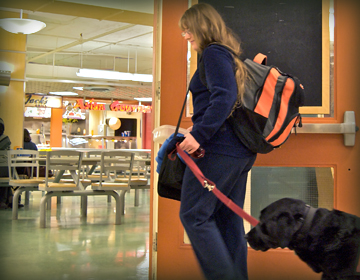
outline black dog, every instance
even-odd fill
[[[249,232],[246,237],[252,249],[265,251],[271,248],[275,248],[279,247],[283,248],[287,247],[292,250],[317,273],[323,272],[322,279],[360,279],[360,265],[359,261],[360,247],[360,218],[337,210],[330,211],[323,208],[314,208],[307,205],[302,201],[288,198],[284,198],[273,203],[261,211],[260,219],[260,223]]]

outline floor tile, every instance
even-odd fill
[[[52,205],[51,210],[47,210],[47,224],[45,229],[39,227],[39,205],[41,197],[41,192],[32,191],[29,205],[19,210],[19,219],[14,221],[11,218],[11,210],[0,210],[0,279],[5,280],[30,279],[63,280],[63,279],[76,280],[148,279],[149,265],[149,190],[140,190],[140,206],[134,208],[134,190],[126,195],[126,212],[122,219],[122,225],[114,225],[115,217],[115,203],[113,199],[109,204],[105,196],[89,196],[88,201],[88,213],[86,219],[82,219],[80,213],[80,197],[62,197],[61,204],[57,205],[56,198],[52,198]]]

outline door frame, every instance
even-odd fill
[[[331,134],[299,134],[291,136],[283,147],[266,155],[259,155],[254,165],[261,166],[285,166],[334,167],[334,208],[356,215],[360,217],[360,189],[358,185],[360,181],[360,167],[358,160],[360,153],[360,140],[356,141],[354,147],[344,147],[343,135]],[[334,0],[335,28],[334,57],[334,117],[326,118],[303,118],[303,123],[343,123],[344,111],[355,111],[356,124],[360,124],[360,96],[358,92],[358,73],[360,73],[360,58],[358,54],[358,47],[360,43],[358,28],[360,24],[360,3],[356,0]],[[187,44],[180,35],[177,21],[188,6],[188,0],[162,0],[162,17],[161,86],[160,125],[168,124],[175,125],[180,111],[186,88],[186,60]],[[178,215],[180,203],[175,201],[159,198],[157,204],[150,206],[158,209],[157,250],[157,279],[202,279],[201,273],[190,245],[185,245],[183,239],[183,229]],[[291,251],[287,249],[276,249],[265,253],[256,251],[249,248],[248,258],[249,276],[250,280],[263,279],[281,279],[283,272],[291,270],[294,279],[318,279],[320,275],[315,273]],[[189,118],[184,118],[181,126],[187,128],[191,123]],[[157,184],[153,180],[152,189]]]

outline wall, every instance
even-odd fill
[[[104,124],[106,119],[111,117],[122,118],[130,118],[137,119],[137,129],[136,133],[137,137],[136,141],[137,143],[137,148],[140,149],[142,148],[141,133],[140,134],[141,129],[140,126],[142,117],[142,113],[134,113],[128,114],[124,112],[109,111],[109,110],[105,111],[101,111],[89,110],[89,133],[90,135],[92,130],[94,135],[98,135],[98,125]],[[99,148],[99,145],[101,145],[101,142],[93,140],[89,141],[89,148]],[[108,128],[107,137],[113,135],[113,131]],[[108,141],[107,148],[114,148],[114,144],[109,142]]]
[[[5,126],[5,134],[8,135],[12,143],[11,148],[18,146],[22,148],[23,142],[23,120],[24,104],[25,100],[24,93],[25,61],[26,35],[12,34],[0,28],[0,67],[3,71],[9,69],[3,69],[4,61],[13,67],[10,84],[8,87],[1,87],[0,92],[0,117],[4,120]],[[0,11],[0,18],[6,18],[19,17],[19,14],[5,11]]]
[[[153,128],[152,123],[152,113],[143,113],[142,122],[142,145],[143,149],[151,149],[152,133]]]

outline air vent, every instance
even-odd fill
[[[99,92],[107,92],[115,90],[115,88],[106,86],[91,86],[87,87],[84,87],[84,90]]]

